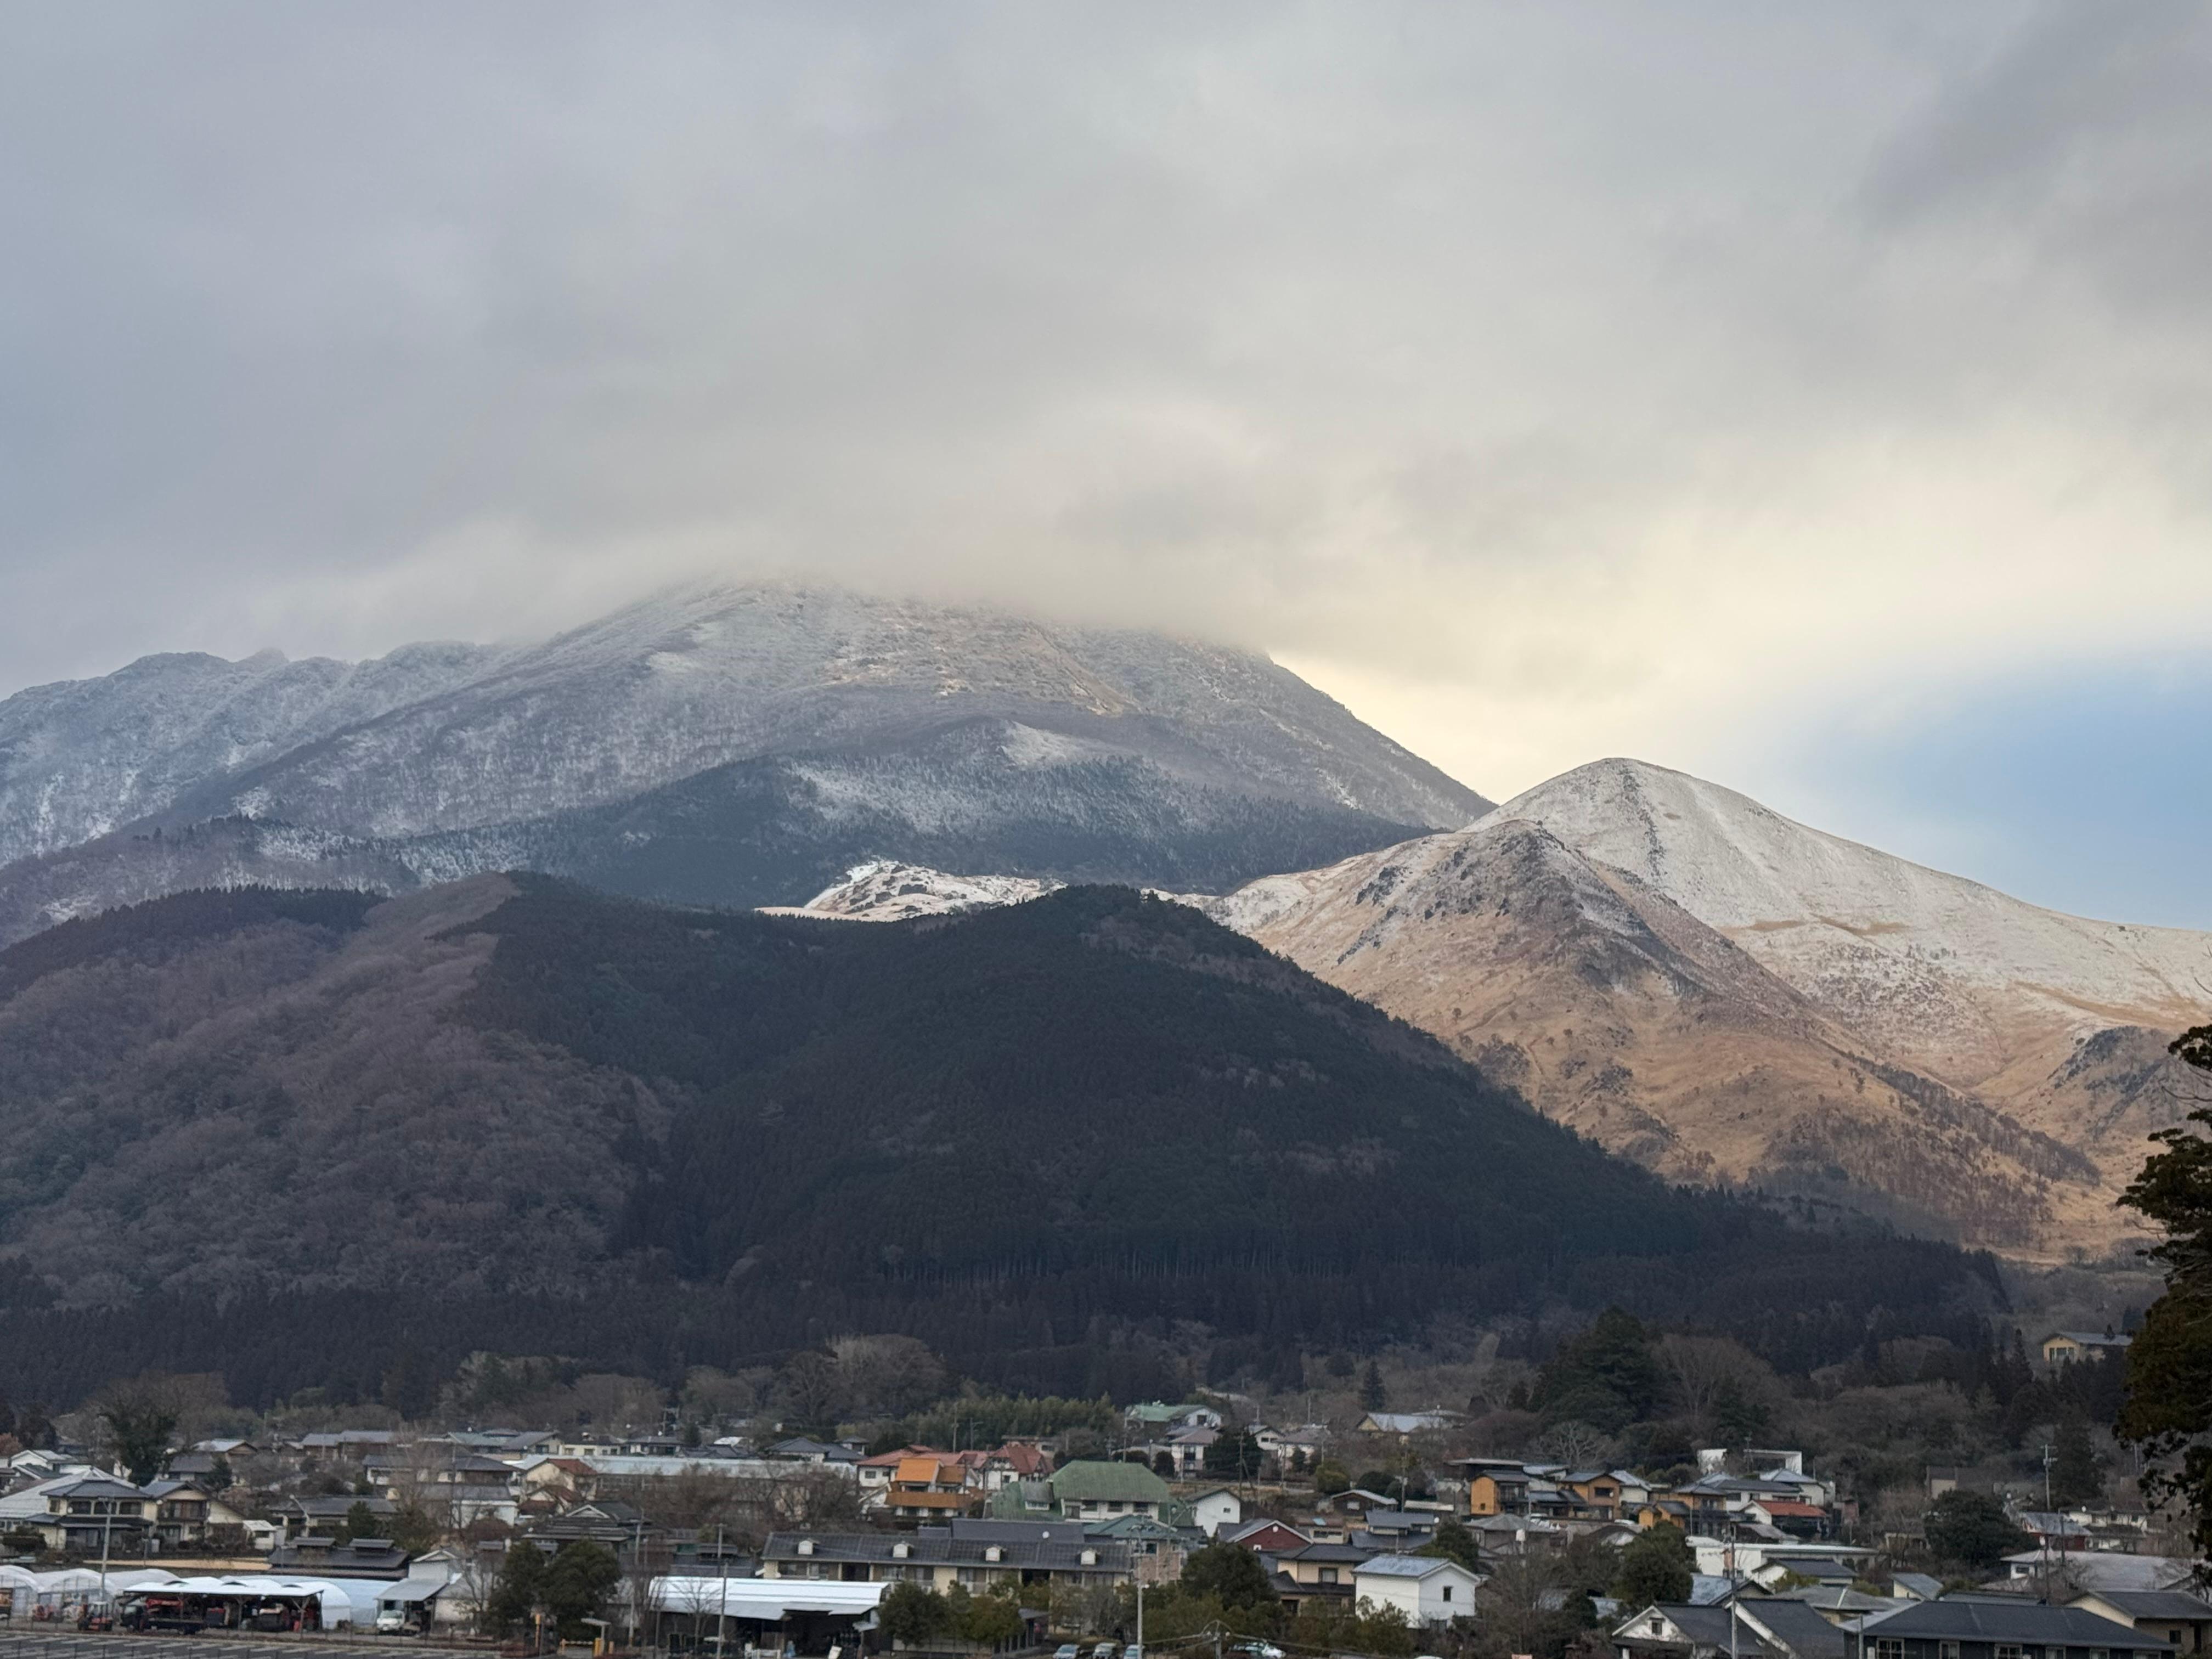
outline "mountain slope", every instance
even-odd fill
[[[51,921],[155,890],[173,855],[149,847],[150,834],[242,818],[284,835],[230,839],[238,876],[289,885],[314,860],[337,860],[339,878],[393,865],[427,882],[522,863],[671,898],[742,904],[802,901],[836,871],[869,857],[949,860],[1047,876],[1218,886],[1472,818],[1490,805],[1262,657],[1157,635],[1057,628],[1011,616],[769,585],[670,592],[539,646],[410,647],[372,664],[151,658],[100,681],[38,688],[0,702],[0,890],[5,908]],[[58,878],[54,856],[100,843]]]
[[[309,1361],[372,1376],[402,1340],[463,1353],[512,1324],[523,1342],[632,1365],[716,1363],[848,1329],[918,1329],[966,1362],[1019,1367],[1039,1387],[1079,1382],[1104,1322],[1191,1319],[1271,1344],[1300,1345],[1417,1328],[1441,1308],[1473,1315],[1610,1299],[1741,1330],[1790,1364],[1854,1351],[1879,1308],[1900,1328],[1931,1328],[1984,1294],[1966,1260],[1932,1245],[1796,1235],[1759,1212],[1668,1187],[1533,1114],[1433,1042],[1181,906],[1090,887],[977,915],[868,929],[793,918],[680,911],[607,898],[537,877],[482,877],[387,902],[346,893],[187,894],[53,929],[0,954],[0,1308],[12,1309],[0,1387],[52,1397],[69,1366],[222,1368],[228,1342],[295,1389]]]
[[[2022,1130],[1953,1091],[1885,1063],[1737,945],[1632,875],[1588,859],[1539,825],[1498,814],[1472,829],[1356,858],[1319,872],[1264,879],[1206,908],[1229,924],[1337,984],[1438,1036],[1486,1071],[1519,1087],[1544,1111],[1643,1163],[1680,1178],[1749,1183],[1884,1215],[1914,1230],[2012,1247],[2034,1243],[2057,1221],[2075,1221],[2097,1171],[2076,1152]]]
[[[2197,1093],[2163,1044],[2201,1014],[2212,970],[2212,937],[2068,918],[1792,823],[1734,792],[1635,762],[1606,761],[1542,784],[1472,825],[1193,902],[1309,970],[1435,1034],[1559,1119],[1659,1170],[1685,1178],[1747,1182],[2031,1256],[2126,1246],[2133,1224],[2113,1200],[2142,1164],[2150,1133],[2178,1121]],[[866,896],[831,891],[816,904],[866,915]]]
[[[2196,1095],[2190,1075],[2163,1051],[2173,1033],[2201,1021],[2212,998],[2212,933],[2075,918],[1796,823],[1735,793],[1662,769],[1616,759],[1577,769],[1510,801],[1495,814],[1540,822],[1595,858],[1633,872],[1733,940],[1874,1052],[1980,1098],[2029,1129],[2078,1147],[2100,1167],[2100,1195],[2109,1200],[2139,1170],[2150,1133],[2179,1121]],[[2128,1218],[2113,1215],[2083,1242],[2112,1239]]]

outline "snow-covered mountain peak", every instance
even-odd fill
[[[768,907],[768,913],[860,921],[894,921],[923,916],[954,915],[1026,902],[1061,887],[1058,880],[1001,876],[963,877],[909,863],[880,860],[854,866],[845,878],[799,907]]]

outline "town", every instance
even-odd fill
[[[1182,1402],[1037,1402],[1037,1414],[1086,1420],[1038,1431],[986,1434],[1006,1402],[953,1421],[952,1448],[763,1420],[708,1437],[696,1422],[617,1430],[363,1427],[168,1442],[173,1413],[110,1406],[104,1443],[8,1444],[0,1504],[0,1614],[9,1632],[395,1642],[422,1647],[762,1655],[1057,1653],[1058,1659],[1142,1659],[1145,1654],[1575,1656],[1596,1659],[2120,1659],[2205,1651],[2212,1621],[2189,1555],[2160,1553],[2154,1516],[2110,1504],[2056,1509],[1976,1489],[1960,1469],[1926,1468],[1918,1525],[1867,1511],[1842,1480],[1790,1447],[1709,1446],[1665,1474],[1600,1462],[1475,1455],[1471,1414],[1454,1408],[1365,1409],[1340,1425],[1258,1421],[1243,1395],[1200,1390]],[[2059,1331],[2041,1345],[2054,1371],[2125,1339]]]

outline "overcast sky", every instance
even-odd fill
[[[413,637],[537,634],[700,571],[795,574],[1222,636],[1267,649],[1476,787],[1501,797],[1590,757],[1630,753],[1741,787],[1786,811],[2068,908],[2212,927],[2203,761],[2212,668],[2212,13],[2197,4],[1228,5],[213,3],[0,4],[0,686],[105,672],[151,649],[371,653]]]

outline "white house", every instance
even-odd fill
[[[1218,1487],[1188,1500],[1195,1525],[1212,1537],[1217,1536],[1224,1527],[1235,1528],[1242,1522],[1242,1503],[1236,1492],[1227,1487]]]
[[[1448,1559],[1387,1553],[1358,1564],[1354,1571],[1355,1594],[1360,1601],[1398,1609],[1415,1626],[1438,1626],[1474,1613],[1474,1594],[1482,1580],[1466,1568]]]

